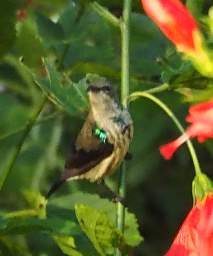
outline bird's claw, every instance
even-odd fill
[[[125,199],[121,196],[117,195],[111,200],[115,203],[119,203],[124,204]]]

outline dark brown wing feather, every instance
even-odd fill
[[[67,179],[84,173],[88,171],[95,166],[112,153],[113,149],[113,145],[107,142],[103,143],[98,138],[94,136],[93,132],[94,124],[95,126],[95,121],[93,116],[92,111],[90,111],[77,138],[75,145],[76,149],[74,154],[68,160],[65,165],[65,171],[61,179]]]
[[[108,143],[102,143],[99,148],[99,149],[87,152],[81,149],[82,150],[76,151],[76,152],[66,163],[64,172],[60,179],[53,184],[46,196],[48,198],[68,179],[85,173],[94,167],[113,152],[113,145]]]
[[[72,177],[81,175],[81,174],[85,173],[94,167],[107,157],[112,154],[113,150],[113,145],[109,143],[101,143],[98,149],[89,151],[90,152],[85,151],[82,149],[78,150],[70,159],[66,164],[64,174],[63,174],[61,179],[66,180]]]

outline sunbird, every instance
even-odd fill
[[[66,162],[65,165],[64,171],[59,180],[54,183],[47,194],[47,198],[55,192],[61,185],[67,181],[81,179],[86,179],[92,182],[101,182],[105,176],[111,175],[118,167],[128,153],[129,146],[133,136],[133,122],[128,110],[119,104],[114,94],[112,86],[109,81],[102,77],[92,75],[94,76],[88,79],[87,77],[86,86],[89,102],[89,112],[75,141],[74,151]]]

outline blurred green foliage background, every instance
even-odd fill
[[[119,29],[114,27],[98,14],[89,0],[49,0],[17,1],[7,0],[0,3],[0,155],[0,177],[2,187],[0,193],[0,255],[53,255],[97,255],[97,242],[91,241],[95,248],[90,244],[77,223],[74,208],[80,221],[82,217],[82,207],[75,204],[83,204],[104,210],[115,217],[115,205],[107,200],[98,198],[111,198],[101,186],[83,181],[74,181],[64,186],[48,203],[49,222],[39,222],[43,214],[37,203],[43,200],[39,193],[45,194],[52,183],[62,172],[65,158],[69,155],[70,148],[81,126],[87,110],[79,95],[83,90],[84,77],[88,73],[96,73],[109,79],[115,87],[119,96],[120,90],[120,73],[121,41]],[[191,183],[194,175],[192,162],[186,147],[182,147],[169,162],[164,161],[159,153],[159,146],[178,136],[178,131],[161,110],[150,102],[144,99],[131,103],[130,111],[134,121],[135,132],[130,151],[133,155],[132,160],[128,162],[127,181],[127,197],[126,204],[133,215],[129,214],[129,230],[126,238],[130,247],[125,251],[127,255],[159,256],[164,253],[173,239],[174,235],[192,204]],[[169,90],[156,95],[169,105],[183,124],[189,104],[208,99],[213,94],[212,87],[213,82],[197,73],[189,62],[183,60],[172,45],[143,13],[139,1],[133,1],[133,8],[131,18],[130,91],[151,89],[164,83],[169,83]],[[207,0],[195,1],[188,0],[187,4],[199,22],[210,48],[212,46],[213,18],[207,15],[212,2]],[[202,168],[213,179],[212,166],[213,143],[198,144],[195,140],[195,145]],[[112,1],[99,0],[98,3],[106,7],[118,18],[122,15],[122,0]],[[36,208],[37,212],[23,212],[20,219],[15,218],[10,223],[5,221],[5,216],[14,211]],[[106,181],[113,189],[117,189],[119,171]],[[73,240],[67,240],[67,236],[76,238],[79,254],[73,248]],[[144,238],[143,243],[138,233],[135,216],[136,216],[140,233]],[[43,109],[38,118],[34,120],[39,107]],[[101,214],[104,227],[110,226]],[[108,245],[109,255],[112,248]],[[93,216],[100,216],[95,211]]]

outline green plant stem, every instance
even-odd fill
[[[12,169],[16,161],[19,154],[26,139],[31,130],[39,115],[43,109],[47,99],[48,98],[44,97],[41,102],[38,106],[34,113],[33,113],[26,126],[26,128],[17,145],[11,155],[9,159],[8,163],[0,175],[0,190],[1,190],[7,177]]]
[[[129,79],[130,81],[129,72],[129,50],[130,30],[129,32],[130,24],[131,4],[132,0],[124,0],[122,21],[120,25],[121,27],[121,101],[124,108],[126,108],[128,103],[127,98],[128,100],[129,90]],[[125,207],[119,202],[118,201],[117,208],[117,225],[118,229],[122,232],[124,232],[125,220]],[[123,163],[121,169],[120,179],[118,192],[119,192],[120,197],[125,198],[126,194],[126,165],[127,164]],[[116,256],[121,256],[122,254],[121,252],[118,248],[116,251]]]
[[[139,97],[142,97],[147,98],[154,102],[155,103],[170,117],[177,127],[181,133],[184,133],[185,131],[183,127],[180,123],[177,118],[168,106],[156,97],[146,92],[142,92],[138,91],[133,93],[129,96],[129,100],[130,102],[134,100]],[[188,139],[186,142],[187,146],[191,156],[193,162],[196,175],[198,175],[202,174],[202,173],[198,159],[194,148],[192,142]]]
[[[98,14],[109,22],[114,26],[116,27],[120,27],[120,20],[109,11],[98,3],[96,2],[94,2],[90,4],[93,10],[98,13]]]
[[[130,33],[129,29],[131,6],[131,0],[124,0],[123,15],[123,19],[121,23],[121,50],[122,48],[121,57],[121,101],[123,106],[126,107],[128,103],[127,98],[129,94],[129,82],[130,78],[129,73],[129,39]]]
[[[119,196],[124,199],[126,195],[126,165],[127,164],[123,163],[121,168],[119,177],[118,192]],[[122,233],[124,232],[125,216],[125,209],[124,205],[119,202],[117,204],[117,227]]]
[[[162,92],[169,89],[169,84],[165,83],[161,85],[147,90],[143,92],[151,94]]]

